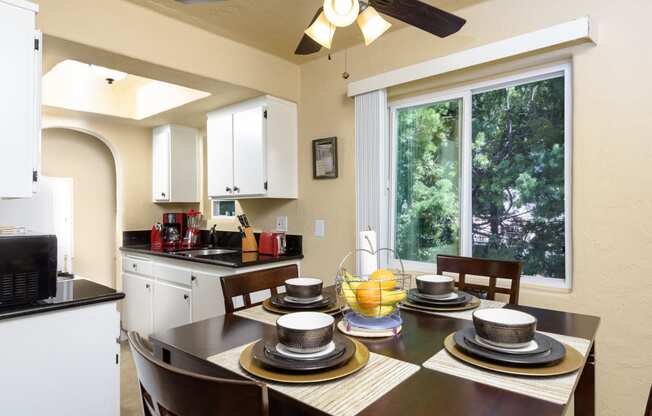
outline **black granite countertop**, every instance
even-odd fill
[[[126,296],[122,293],[110,288],[85,279],[63,279],[57,281],[57,296],[53,298],[43,300],[30,304],[4,308],[0,308],[0,320],[14,318],[22,316],[49,312],[59,310],[104,302],[120,300]]]
[[[213,255],[209,258],[205,256],[202,258],[185,256],[177,253],[178,250],[170,250],[154,249],[149,245],[146,244],[142,245],[132,245],[120,247],[120,250],[124,252],[130,252],[142,254],[159,256],[173,259],[220,266],[236,268],[249,267],[264,264],[303,259],[304,255],[299,253],[293,254],[291,253],[278,256],[263,255],[255,252],[251,253],[244,253],[239,250],[233,250],[236,252]],[[226,249],[234,249],[226,247]],[[196,249],[201,249],[201,246]]]

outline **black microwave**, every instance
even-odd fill
[[[57,240],[55,235],[47,235],[7,229],[0,231],[0,307],[14,306],[32,303],[39,300],[48,298],[56,295],[57,267]]]

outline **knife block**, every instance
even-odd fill
[[[244,237],[242,237],[242,252],[258,252],[258,247],[253,231],[251,227],[244,227]]]

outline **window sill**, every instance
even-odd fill
[[[556,279],[552,279],[537,277],[527,276],[523,276],[521,282],[521,288],[537,291],[544,292],[564,294],[572,293],[572,287],[566,286],[566,281],[559,281]]]

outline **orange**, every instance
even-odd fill
[[[381,302],[381,288],[378,282],[369,281],[367,282],[362,282],[356,290],[356,295],[358,303],[362,308],[373,308],[379,306]]]
[[[389,270],[385,269],[378,269],[372,273],[369,277],[369,281],[377,281],[380,283],[380,287],[385,290],[391,290],[395,288],[397,284],[394,273]]]

